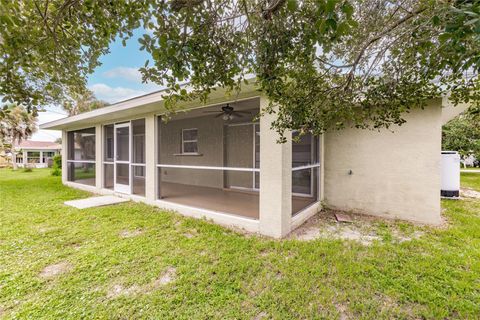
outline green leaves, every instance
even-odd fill
[[[465,113],[458,116],[443,126],[442,135],[442,150],[456,150],[463,156],[473,155],[478,159],[480,159],[480,115],[478,106],[471,106]]]
[[[294,12],[297,8],[297,0],[287,0],[287,7],[289,11]]]
[[[31,107],[47,103],[70,103],[85,92],[86,78],[99,64],[99,57],[108,52],[109,43],[119,35],[123,45],[134,29],[143,26],[149,30],[139,39],[140,47],[153,57],[140,68],[144,80],[166,86],[166,105],[172,112],[181,101],[206,101],[210,93],[219,86],[231,93],[241,91],[251,77],[260,91],[279,107],[274,127],[279,132],[296,129],[318,133],[347,126],[376,129],[404,123],[403,114],[412,108],[424,106],[427,100],[450,91],[455,103],[466,101],[477,103],[480,99],[478,73],[480,69],[480,5],[478,1],[448,3],[443,1],[427,0],[405,2],[350,0],[293,0],[260,2],[251,0],[223,1],[95,0],[81,3],[50,0],[46,8],[44,2],[32,1],[21,5],[16,1],[0,0],[2,11],[0,15],[0,93],[9,101],[16,101]],[[179,86],[189,81],[189,91]]]
[[[4,0],[0,0],[0,86],[0,94],[8,101],[25,105],[31,110],[40,105],[53,103],[62,104],[72,96],[86,89],[86,79],[99,64],[99,57],[107,53],[110,42],[119,35],[123,45],[127,45],[125,40],[131,35],[131,30],[139,26],[139,21],[149,16],[148,1],[135,1],[119,0],[114,2],[106,0],[90,1],[65,1],[61,0],[41,1],[36,0],[24,2]]]

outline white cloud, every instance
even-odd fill
[[[39,129],[36,133],[35,132],[29,140],[36,141],[54,141],[59,138],[61,138],[61,131],[51,130],[47,130]]]
[[[38,117],[38,125],[45,123],[53,121],[58,119],[65,118],[67,114],[61,107],[51,106],[47,106],[45,112],[39,112]],[[53,130],[48,130],[38,129],[36,133],[35,132],[29,140],[40,141],[55,141],[56,139],[61,137],[61,131]]]
[[[110,103],[114,103],[120,101],[138,96],[146,94],[147,92],[141,90],[137,90],[129,88],[121,87],[111,87],[103,83],[99,83],[90,86],[89,88],[95,95],[98,99],[106,101]]]
[[[108,78],[120,78],[128,81],[140,83],[142,82],[142,77],[140,72],[137,68],[127,67],[117,67],[104,72],[102,75]]]

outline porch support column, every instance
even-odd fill
[[[95,180],[95,184],[97,189],[102,189],[103,187],[103,139],[102,126],[100,125],[96,125],[95,128]]]
[[[39,153],[40,157],[39,160],[39,164],[43,164],[43,151],[40,151],[40,155]]]
[[[324,160],[325,150],[324,146],[325,134],[322,134],[319,138],[319,150],[320,154],[319,156],[320,166],[319,171],[320,169],[319,176],[319,187],[318,185],[319,193],[319,201],[324,201],[325,194],[324,191],[324,185],[325,169]]]
[[[152,202],[156,200],[156,167],[156,149],[157,137],[155,127],[155,115],[148,115],[145,119],[145,195],[147,202]]]
[[[279,135],[273,130],[271,130],[271,124],[276,118],[276,114],[264,114],[260,119],[260,185],[259,222],[260,233],[269,236],[280,238],[290,233],[291,227],[292,203],[291,199],[292,177],[292,148],[291,133],[287,133],[287,142],[281,144],[277,142]],[[260,101],[260,109],[263,110],[269,103],[267,98],[261,96]]]
[[[68,151],[67,146],[68,134],[66,130],[62,130],[62,136],[61,151],[62,162],[61,160],[62,172],[62,183],[66,183],[68,180],[68,167],[67,163],[68,157]]]
[[[25,168],[27,163],[28,163],[28,158],[27,160],[28,153],[27,151],[23,151],[22,155],[23,153],[23,164]]]

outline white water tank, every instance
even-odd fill
[[[457,151],[442,151],[441,169],[442,171],[441,196],[451,198],[458,198],[460,190],[460,157]]]

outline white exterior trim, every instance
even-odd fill
[[[291,220],[291,224],[292,230],[296,229],[309,219],[319,212],[322,208],[321,202],[317,201],[294,215]]]
[[[313,164],[307,165],[295,167],[292,168],[292,171],[299,171],[307,169],[315,168],[319,168],[320,167],[320,163],[317,163]]]
[[[91,163],[95,164],[97,162],[94,160],[66,160],[66,162],[73,163]]]
[[[190,169],[211,170],[233,171],[255,172],[260,172],[260,168],[253,168],[231,167],[209,166],[204,166],[184,165],[180,165],[162,164],[158,164],[155,166],[162,168],[175,168]]]

